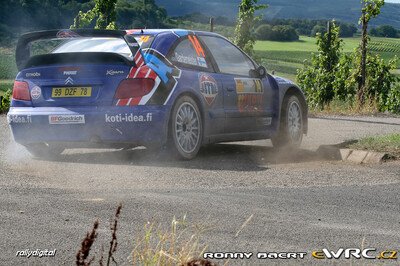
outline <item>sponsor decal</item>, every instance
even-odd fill
[[[64,70],[63,75],[77,75],[77,71],[65,71]]]
[[[75,38],[80,37],[80,35],[76,33],[71,30],[60,30],[56,35],[57,38]]]
[[[121,114],[111,115],[105,114],[105,122],[108,123],[120,123],[129,122],[127,123],[136,122],[151,122],[152,120],[152,113],[148,113],[144,115],[135,115],[132,113],[129,114],[127,113],[123,114]]]
[[[74,80],[70,77],[68,77],[65,81],[65,85],[71,84],[72,86],[74,84]]]
[[[85,116],[83,115],[49,115],[49,123],[52,124],[85,124]]]
[[[217,83],[213,77],[204,73],[200,73],[199,75],[199,79],[200,91],[208,105],[210,105],[211,106],[218,94],[218,88]]]
[[[188,35],[188,38],[189,40],[192,44],[197,54],[197,56],[205,58],[205,53],[201,45],[196,36],[192,35]]]
[[[143,42],[148,42],[150,37],[151,36],[145,35],[144,35],[140,37],[140,40]]]
[[[40,77],[41,75],[42,74],[38,72],[34,72],[32,73],[27,73],[24,75],[28,78],[29,77]]]
[[[110,76],[116,75],[125,74],[125,72],[121,70],[107,70],[106,75],[112,75]]]
[[[208,67],[206,61],[204,57],[197,57],[197,62],[199,66],[206,68]]]
[[[263,110],[263,101],[264,91],[262,82],[260,79],[246,78],[235,78],[237,96],[238,98],[238,107],[240,112],[259,112]]]
[[[194,57],[182,55],[176,52],[175,53],[175,60],[180,63],[185,64],[194,65],[198,65],[198,62],[196,58]]]
[[[142,46],[142,44],[148,42],[150,40],[150,36],[148,35],[143,35],[138,38],[136,38],[137,41],[140,46]]]
[[[41,88],[37,86],[36,86],[34,87],[33,87],[30,93],[31,94],[31,98],[37,100],[35,99],[39,99],[41,97],[42,91],[41,93]]]
[[[32,123],[32,120],[31,115],[7,115],[7,120],[9,124],[27,124]]]

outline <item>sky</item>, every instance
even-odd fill
[[[387,0],[384,2],[391,3],[400,3],[400,0]]]

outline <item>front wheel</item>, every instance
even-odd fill
[[[192,98],[188,96],[183,96],[177,100],[172,112],[170,124],[171,128],[172,148],[177,154],[180,158],[188,160],[193,159],[197,154],[201,146],[202,142],[202,137],[203,131],[201,114],[198,107],[196,102]]]
[[[39,158],[52,159],[56,158],[59,155],[64,151],[64,148],[56,145],[45,143],[36,143],[34,144],[30,144],[24,145],[27,150],[35,157]]]
[[[304,128],[304,122],[303,117],[302,106],[297,96],[293,95],[285,96],[282,106],[280,123],[279,127],[279,131],[276,136],[271,139],[272,143],[275,148],[287,148],[292,149],[299,148],[301,144],[303,136]]]

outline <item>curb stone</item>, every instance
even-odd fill
[[[342,149],[337,146],[333,145],[322,145],[317,149],[317,154],[323,158],[329,160],[341,160],[347,162],[358,164],[379,164],[385,161],[389,157],[386,153],[370,151],[361,150],[347,149]]]

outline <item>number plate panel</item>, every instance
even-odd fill
[[[52,88],[52,93],[51,97],[54,98],[76,97],[91,97],[92,93],[92,87],[58,87],[56,88]]]

